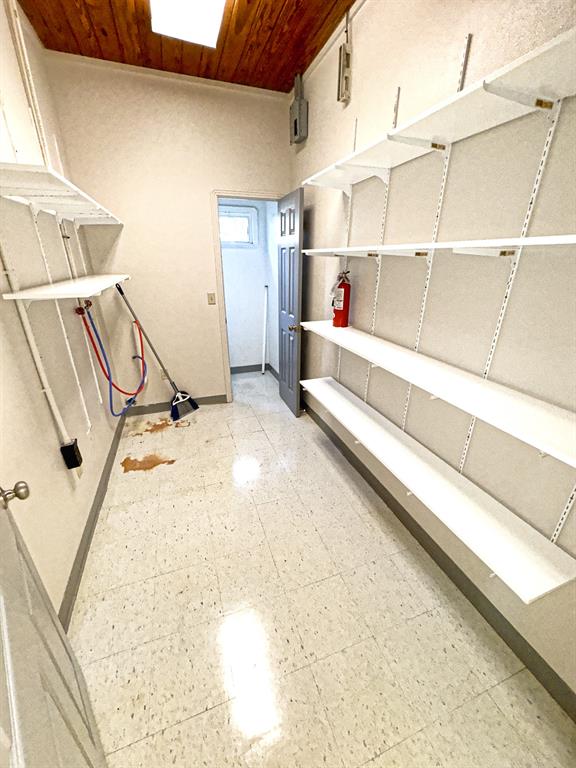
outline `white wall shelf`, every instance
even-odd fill
[[[547,247],[576,245],[576,234],[526,237],[515,237],[479,240],[409,243],[375,245],[334,247],[304,250],[305,255],[316,256],[341,257],[376,257],[382,255],[391,255],[415,257],[421,256],[426,257],[431,251],[447,250],[464,255],[477,255],[498,257],[511,255],[520,248],[531,247]]]
[[[490,381],[461,369],[351,327],[334,328],[331,321],[301,322],[302,327],[370,362],[495,427],[576,468],[576,414],[572,412],[500,384]]]
[[[112,287],[116,284],[129,279],[129,275],[123,274],[105,274],[103,275],[89,275],[75,279],[62,281],[23,289],[14,293],[6,293],[2,295],[4,300],[13,300],[34,301],[87,298],[99,295],[105,290]]]
[[[121,221],[90,197],[84,193],[69,181],[54,171],[43,166],[26,165],[14,163],[0,163],[0,196],[26,204],[31,204],[38,210],[48,212],[83,225],[100,224],[110,224],[121,225]]]
[[[302,386],[314,398],[362,445],[380,462],[498,577],[527,605],[576,578],[576,560],[554,544],[515,514],[337,382],[330,377],[301,381]]]
[[[576,44],[576,30],[572,29],[492,74],[486,80],[473,84],[406,122],[367,147],[351,154],[336,163],[306,179],[302,184],[336,188],[346,191],[352,185],[435,150],[433,145],[448,145],[506,123],[542,108],[540,104],[544,103],[544,111],[553,101],[576,94],[576,69],[574,65],[574,48]],[[399,143],[416,140],[419,144]]]

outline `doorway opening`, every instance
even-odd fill
[[[218,214],[230,372],[236,374],[260,372],[264,375],[267,371],[278,380],[279,362],[278,252],[278,202],[274,200],[228,197],[218,197]]]

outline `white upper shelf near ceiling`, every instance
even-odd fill
[[[87,298],[99,295],[105,290],[128,279],[130,275],[122,274],[103,274],[99,275],[90,275],[78,278],[27,288],[14,293],[3,293],[3,300],[17,300],[32,301]]]
[[[51,169],[41,166],[12,163],[0,163],[0,196],[27,204],[32,204],[38,210],[51,213],[79,224],[121,224],[120,220],[66,179]]]
[[[301,381],[302,386],[367,450],[382,464],[472,552],[523,601],[528,604],[576,579],[576,560],[514,513],[360,399],[330,377]]]
[[[531,247],[547,247],[576,245],[576,234],[527,237],[515,237],[492,239],[434,242],[408,243],[377,245],[335,247],[303,250],[306,255],[362,257],[385,255],[412,256],[426,256],[430,251],[449,250],[463,255],[508,256],[520,248]]]
[[[576,29],[572,29],[494,73],[484,81],[477,82],[406,122],[367,147],[355,152],[305,180],[304,184],[329,187],[346,190],[352,185],[435,150],[508,122],[539,109],[547,110],[553,101],[576,94],[576,67],[574,63],[574,51],[576,44]]]
[[[500,384],[485,379],[456,367],[351,327],[335,328],[330,321],[301,322],[302,327],[380,367],[493,426],[576,468],[576,414],[572,412]]]

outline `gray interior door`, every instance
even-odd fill
[[[279,286],[279,363],[280,395],[295,415],[300,416],[300,384],[301,335],[300,328],[302,292],[301,282],[302,272],[303,214],[303,189],[299,188],[279,201]]]
[[[89,702],[83,677],[69,643],[12,517],[0,498],[0,764],[16,768],[105,768],[106,762]]]

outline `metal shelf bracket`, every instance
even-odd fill
[[[387,138],[392,141],[409,145],[417,146],[438,151],[445,151],[449,145],[448,144],[417,137],[412,137],[394,134],[389,134]]]
[[[548,97],[533,94],[515,90],[497,83],[492,83],[484,81],[482,85],[484,90],[487,92],[505,99],[530,107],[545,110],[549,110],[553,109],[555,103],[555,99]]]

